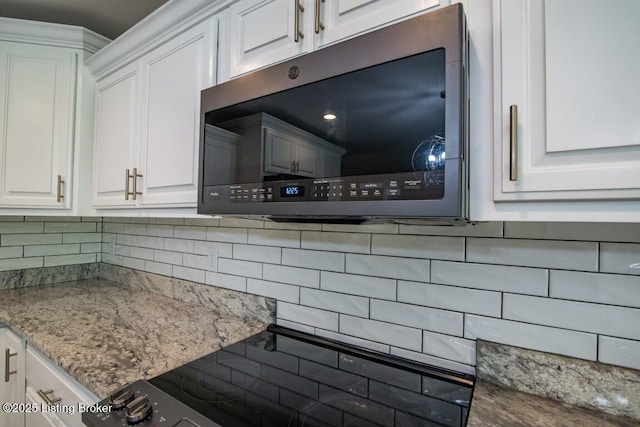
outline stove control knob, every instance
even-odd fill
[[[128,424],[135,424],[142,421],[151,416],[153,409],[150,402],[148,395],[143,395],[138,397],[134,400],[129,403],[125,406],[125,416]]]
[[[126,385],[116,390],[110,394],[109,399],[109,404],[113,410],[117,410],[122,409],[127,403],[131,402],[134,398],[134,394],[130,386]]]

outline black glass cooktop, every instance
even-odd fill
[[[159,376],[149,382],[223,427],[348,426],[465,426],[473,388],[473,377],[446,371],[371,352],[276,326],[270,326],[268,330]]]

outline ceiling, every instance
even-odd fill
[[[82,26],[109,38],[114,39],[168,1],[166,0],[0,0],[0,16],[5,17],[24,19]]]

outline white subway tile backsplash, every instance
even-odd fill
[[[159,237],[174,237],[174,227],[170,225],[148,224],[146,227],[146,233],[148,236]]]
[[[331,311],[362,317],[369,317],[369,299],[367,298],[330,292],[308,288],[302,288],[300,291],[300,304]]]
[[[263,264],[263,276],[264,280],[277,281],[284,283],[295,284],[299,286],[314,288],[319,288],[320,284],[320,271],[302,268],[268,264]]]
[[[19,258],[23,257],[23,247],[21,246],[10,246],[12,247],[8,247],[0,248],[0,258]],[[28,256],[35,256],[38,254],[32,254],[34,255],[25,255]],[[29,252],[32,253],[32,251]]]
[[[101,253],[102,249],[102,243],[83,243],[79,246],[81,246],[80,252],[83,253]]]
[[[74,232],[96,232],[97,228],[96,223],[92,222],[46,222],[44,228],[44,233],[56,233],[63,232],[61,233]]]
[[[438,366],[455,371],[468,374],[475,375],[475,368],[472,366],[441,358],[426,354],[399,348],[391,347],[390,352],[393,355],[417,361],[426,364]]]
[[[339,341],[356,346],[376,351],[383,353],[389,354],[391,346],[377,342],[367,340],[353,336],[342,334],[332,331],[321,329],[316,329],[316,334],[322,337]]]
[[[503,304],[503,318],[508,319],[587,332],[640,340],[640,309],[612,306],[596,304],[517,295],[505,294]]]
[[[589,271],[598,271],[598,244],[593,242],[555,241],[512,239],[467,238],[467,261],[483,263],[538,267],[574,270]]]
[[[155,220],[151,222],[153,223],[163,225],[184,225],[186,219],[182,218],[169,218],[161,217],[159,218],[155,218]]]
[[[499,265],[441,261],[434,260],[431,264],[431,283],[460,286],[479,289],[544,296],[548,296],[548,270],[537,268],[518,267]]]
[[[205,283],[211,285],[243,292],[247,292],[247,278],[239,276],[232,275],[215,272],[207,271],[205,278]]]
[[[501,293],[495,292],[432,284],[403,281],[398,281],[398,301],[432,307],[450,310],[496,317],[500,317],[501,313]]]
[[[446,335],[427,331],[423,331],[423,348],[421,352],[434,356],[450,360],[469,365],[475,365],[476,361],[476,348],[475,341],[454,336]]]
[[[174,237],[180,239],[203,240],[207,240],[207,228],[200,226],[174,226]]]
[[[173,265],[173,269],[172,276],[178,278],[190,281],[201,283],[205,283],[205,271],[196,269],[178,266]]]
[[[145,224],[123,224],[124,231],[123,232],[124,234],[141,235],[146,235],[147,233],[147,225]]]
[[[113,248],[115,248],[115,255],[126,256],[130,256],[130,251],[131,247],[127,246],[119,245],[117,245]]]
[[[237,260],[222,258],[218,258],[218,272],[223,273],[230,274],[252,278],[262,279],[262,264],[255,262]]]
[[[207,270],[209,267],[208,260],[208,256],[204,255],[187,254],[183,254],[183,260],[182,265],[186,267],[194,268],[198,269]]]
[[[308,250],[304,250],[284,248],[282,250],[282,264],[298,267],[343,272],[345,263],[345,253]]]
[[[218,226],[220,221],[216,218],[209,217],[205,218],[185,218],[184,221],[184,225],[189,226],[202,226],[207,227]]]
[[[155,249],[164,249],[164,244],[165,238],[146,236],[138,236],[137,242],[137,246]]]
[[[103,225],[103,232],[110,233],[124,233],[124,224],[120,223],[105,222]]]
[[[429,281],[430,264],[429,260],[409,258],[394,257],[370,255],[346,254],[346,272],[356,274],[397,279],[425,281]]]
[[[600,248],[600,272],[628,274],[635,275],[640,275],[640,244],[625,244],[601,243]]]
[[[263,220],[243,218],[229,217],[222,217],[219,221],[221,227],[229,227],[252,228],[264,228],[264,222]]]
[[[233,252],[233,244],[229,243],[216,242],[206,241],[194,241],[194,245],[193,252],[199,255],[208,255],[212,250],[216,250],[219,257],[232,258]]]
[[[117,245],[135,246],[139,246],[138,241],[138,240],[140,236],[136,236],[123,234],[117,234],[116,241]]]
[[[80,244],[60,244],[58,245],[40,245],[26,246],[24,249],[24,256],[29,257],[53,255],[57,255],[76,254],[80,253]],[[4,249],[19,249],[12,247],[10,248],[4,248],[0,249],[0,257],[7,257],[4,253]]]
[[[129,256],[136,258],[153,261],[154,257],[154,250],[152,249],[147,248],[131,247]]]
[[[0,259],[0,271],[4,271],[20,269],[37,268],[43,267],[43,263],[44,261],[43,257],[34,257],[32,258],[20,258]]]
[[[141,259],[127,257],[123,257],[123,260],[122,265],[125,267],[144,271],[145,269],[145,261]]]
[[[62,235],[63,239],[62,243],[93,243],[101,241],[101,233],[66,233]],[[58,234],[53,234],[53,236],[58,236]]]
[[[6,234],[1,236],[0,240],[1,246],[18,246],[27,245],[50,244],[58,244],[62,243],[62,234]]]
[[[75,255],[60,255],[44,256],[44,267],[59,266],[77,264],[93,263],[96,262],[96,254],[79,254]]]
[[[345,334],[360,337],[367,340],[374,341],[398,347],[416,351],[421,351],[422,342],[421,330],[413,328],[383,322],[345,315],[340,315],[340,323],[339,332]]]
[[[284,301],[297,304],[300,303],[300,288],[297,286],[249,278],[247,281],[247,292],[277,299],[279,301]]]
[[[167,276],[172,276],[172,265],[156,262],[150,261],[146,261],[144,270],[148,272],[162,275]]]
[[[182,239],[164,238],[164,249],[168,251],[180,252],[187,253],[194,253],[195,242],[191,240]]]
[[[598,359],[600,362],[622,366],[634,369],[640,370],[640,342],[604,336],[599,336]]]
[[[505,237],[510,238],[563,240],[595,241],[612,242],[631,242],[640,243],[640,224],[610,223],[603,224],[583,223],[551,222],[507,222],[504,224],[505,232]]]
[[[372,299],[370,305],[370,315],[371,319],[427,330],[439,332],[451,335],[463,336],[463,314],[450,311],[407,304]]]
[[[596,360],[597,344],[597,335],[569,330],[511,321],[465,314],[465,338],[472,339],[480,339],[535,350],[565,355],[588,360]]]
[[[462,227],[447,227],[439,226],[417,225],[400,225],[399,234],[427,235],[450,236],[483,237],[502,237],[503,231],[503,222],[482,222],[484,223],[469,224]]]
[[[208,227],[207,229],[206,240],[211,241],[233,243],[248,243],[248,230],[240,228],[214,227]]]
[[[301,237],[301,247],[304,249],[323,250],[359,253],[370,253],[370,242],[371,238],[370,234],[356,233],[321,232],[319,231],[303,231]]]
[[[281,248],[238,244],[233,244],[233,258],[236,259],[274,264],[280,264],[281,260]]]
[[[248,243],[255,245],[275,246],[279,247],[300,248],[300,231],[296,230],[266,229],[248,229]]]
[[[154,252],[153,261],[169,264],[178,265],[182,265],[183,261],[183,252],[176,252],[160,250],[155,250]]]
[[[35,233],[44,233],[44,222],[34,222],[30,223],[26,222],[14,222],[10,221],[6,222],[2,222],[4,218],[0,218],[0,234],[4,235],[5,234]]]
[[[302,306],[285,302],[278,302],[277,307],[277,318],[287,320],[298,323],[319,328],[337,331],[338,329],[338,313]]]
[[[115,265],[122,265],[122,256],[112,254],[104,253],[102,255],[102,262]]]
[[[559,271],[551,270],[550,275],[550,297],[571,300],[624,306],[640,308],[640,276],[613,274],[591,273],[568,271]]]
[[[360,275],[339,273],[323,271],[320,276],[320,289],[349,294],[382,299],[395,300],[396,296],[396,281],[392,279],[380,278]]]
[[[372,235],[371,254],[401,256],[405,257],[452,260],[464,260],[464,238],[460,237],[430,236],[392,235]]]

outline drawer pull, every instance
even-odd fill
[[[294,39],[295,43],[299,42],[301,38],[304,38],[304,34],[300,29],[300,12],[304,12],[304,8],[302,4],[300,4],[300,0],[295,0],[294,29]]]
[[[325,28],[324,24],[321,21],[320,12],[320,2],[324,3],[326,1],[324,0],[315,0],[315,34],[319,34],[321,30],[324,30]]]
[[[510,174],[510,181],[517,181],[517,177],[518,141],[518,110],[517,105],[511,105],[510,108]]]
[[[17,370],[11,371],[10,368],[10,358],[15,356],[19,353],[11,353],[10,349],[7,348],[5,352],[5,382],[9,383],[10,379],[10,376],[17,373]]]
[[[64,198],[63,190],[63,186],[66,182],[63,180],[61,175],[58,175],[57,180],[57,202],[60,203]]]
[[[51,395],[55,392],[52,389],[44,391],[40,389],[38,389],[37,394],[49,405],[54,405],[57,403],[61,402],[62,398],[49,398],[49,395]]]

